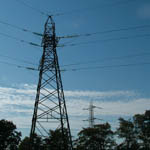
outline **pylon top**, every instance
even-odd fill
[[[55,24],[53,20],[52,16],[48,16],[47,20],[45,24],[45,27],[51,24],[52,25],[54,25]]]

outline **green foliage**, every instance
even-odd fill
[[[28,150],[29,148],[30,142],[30,138],[29,137],[25,137],[21,142],[19,146],[19,150]]]
[[[34,135],[33,140],[33,144],[32,146],[33,150],[66,150],[66,147],[68,143],[68,137],[67,139],[68,132],[67,134],[67,129],[64,129],[64,132],[65,136],[62,136],[62,134],[61,129],[58,129],[54,131],[52,130],[50,130],[49,137],[48,137],[44,139],[43,139],[36,134]],[[29,137],[25,137],[21,142],[19,146],[19,150],[29,150],[30,145],[30,141],[31,142]],[[62,142],[65,140],[62,138],[65,138],[66,143]]]
[[[36,134],[33,136],[33,145],[32,146],[33,150],[44,150],[43,139]],[[29,150],[30,148],[30,138],[29,137],[25,137],[21,142],[19,146],[19,150]]]
[[[21,132],[17,132],[16,129],[16,124],[15,126],[12,122],[4,120],[0,120],[0,150],[6,150],[6,148],[9,148],[11,150],[16,150],[18,149],[18,145],[21,140]]]
[[[125,140],[118,146],[118,150],[119,148],[127,150],[133,150],[133,147],[136,148],[134,147],[138,148],[139,146],[137,142],[137,137],[135,127],[132,121],[123,119],[124,118],[119,118],[120,125],[116,132],[119,138],[123,138]]]
[[[74,146],[74,150],[150,150],[150,111],[146,111],[145,114],[138,114],[134,115],[132,119],[128,120],[122,119],[124,118],[119,118],[119,126],[116,131],[117,132],[113,132],[109,123],[95,125],[93,128],[84,128],[78,133],[78,137],[73,143]],[[35,134],[34,137],[34,150],[67,150],[68,140],[68,134],[67,129],[64,129],[64,135],[63,137],[61,128],[56,130],[50,130],[49,135],[49,137],[44,139],[41,138]],[[26,137],[21,143],[19,147],[19,150],[26,150],[30,149],[28,147],[30,143],[30,141],[28,137]],[[117,135],[118,138],[121,143],[117,145],[115,141]],[[4,149],[0,147],[0,150]],[[17,150],[15,149],[10,149],[13,150]],[[6,130],[5,128],[4,131]],[[115,135],[115,140],[114,138]]]
[[[145,114],[138,114],[133,117],[135,126],[137,132],[137,136],[140,142],[141,147],[145,150],[150,150],[150,110],[148,111],[146,111]]]
[[[68,142],[69,138],[68,140],[68,132],[66,128],[62,129],[64,130],[64,136],[62,135],[62,131],[63,130],[59,129],[54,130],[56,131],[50,130],[49,137],[44,140],[45,141],[45,145],[46,149],[51,150],[66,150],[68,146],[69,143]],[[65,144],[64,142],[65,140]]]
[[[113,133],[109,124],[107,123],[105,124],[103,124],[95,125],[94,128],[86,128],[79,132],[78,137],[79,135],[79,137],[76,142],[76,146],[78,150],[108,150],[112,149],[115,145],[115,143],[113,137]]]
[[[111,128],[109,124],[107,123],[94,126],[94,128],[86,128],[79,132],[77,141],[76,139],[75,142],[75,146],[77,150],[115,150],[113,149],[122,150],[150,150],[150,111],[146,111],[145,114],[138,114],[134,115],[132,119],[128,120],[122,119],[124,118],[119,118],[119,126],[116,131],[115,133],[121,142],[121,143],[115,146],[115,142],[113,136],[115,135],[114,134],[111,130]]]
[[[126,120],[122,118],[119,119],[120,123],[120,125],[116,132],[119,137],[123,139],[123,142],[119,145],[118,146],[118,150],[134,150],[132,149],[139,150],[150,150],[150,111],[146,111],[145,114],[137,114],[133,116],[133,121],[129,120]]]

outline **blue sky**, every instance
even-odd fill
[[[78,130],[88,125],[88,123],[81,121],[88,117],[88,112],[83,111],[82,109],[88,107],[90,99],[96,105],[105,109],[95,111],[96,116],[103,119],[103,122],[108,121],[112,124],[113,128],[117,127],[116,121],[118,117],[122,116],[128,118],[136,113],[142,113],[149,108],[150,102],[149,86],[150,80],[149,78],[150,74],[149,64],[123,67],[107,67],[94,69],[94,67],[112,66],[121,65],[133,64],[150,63],[149,41],[150,17],[150,2],[147,0],[134,0],[130,1],[126,0],[77,0],[76,1],[70,0],[59,1],[59,0],[52,1],[48,0],[34,0],[21,0],[29,5],[27,6],[18,0],[6,0],[1,2],[0,9],[0,96],[0,108],[1,118],[9,119],[13,121],[23,133],[23,135],[28,135],[30,130],[36,86],[38,79],[38,72],[28,70],[11,65],[10,64],[15,64],[30,67],[37,67],[42,53],[42,48],[36,47],[23,42],[7,37],[1,34],[6,34],[23,40],[40,44],[41,38],[30,33],[19,30],[2,23],[3,22],[23,28],[34,32],[43,33],[45,20],[46,21],[47,17],[38,12],[40,11],[52,14],[64,13],[64,15],[54,16],[54,20],[56,24],[56,34],[59,36],[100,32],[133,27],[134,29],[93,35],[94,36],[81,37],[69,39],[61,39],[59,44],[67,43],[65,47],[59,47],[57,50],[61,68],[68,70],[62,73],[62,78],[70,119],[72,132],[76,134]],[[24,63],[18,59],[30,62],[36,65]],[[80,68],[93,68],[85,70],[77,70]],[[78,65],[68,66],[63,65],[75,64],[79,63]],[[148,26],[143,28],[135,28],[138,26]],[[127,39],[119,39],[123,37],[127,37]],[[69,44],[77,44],[75,47]],[[72,69],[78,69],[75,71],[69,71]],[[79,106],[81,110],[76,110]]]

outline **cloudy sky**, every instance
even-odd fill
[[[95,117],[103,119],[94,123],[101,123],[108,122],[112,124],[114,130],[118,125],[117,121],[119,117],[129,118],[136,113],[142,113],[150,107],[150,94],[149,90],[150,78],[150,59],[149,45],[150,33],[150,4],[149,0],[89,0],[66,0],[62,1],[58,0],[44,0],[44,4],[42,0],[2,0],[0,7],[0,119],[5,119],[12,120],[23,134],[22,136],[29,135],[36,91],[36,87],[38,80],[38,72],[26,69],[26,67],[38,68],[39,61],[42,53],[42,48],[33,45],[30,42],[40,45],[42,40],[40,36],[33,34],[33,32],[39,33],[43,33],[44,28],[44,24],[47,18],[46,14],[54,15],[54,20],[56,24],[56,32],[57,36],[77,35],[75,34],[84,35],[94,34],[91,36],[82,36],[77,38],[61,39],[58,43],[66,46],[57,48],[58,53],[60,66],[65,71],[61,71],[64,90],[71,127],[74,136],[81,129],[88,126],[88,122],[84,122],[88,117],[88,111],[82,109],[89,107],[91,99],[95,105],[104,109],[95,109]]]
[[[96,109],[95,107],[94,113],[96,118],[103,120],[98,120],[94,123],[103,123],[107,122],[111,123],[113,130],[118,126],[117,118],[122,117],[128,119],[135,114],[139,113],[143,113],[144,111],[149,109],[150,102],[150,98],[145,97],[140,93],[133,91],[87,91],[75,90],[73,91],[64,91],[65,93],[66,100],[71,127],[74,136],[84,127],[88,127],[88,122],[82,121],[88,119],[89,112],[83,109],[90,107],[89,106],[90,101],[93,100],[95,106],[101,107],[104,109]],[[23,135],[24,136],[29,134],[31,124],[31,120],[33,112],[34,99],[36,92],[36,85],[22,84],[23,85],[18,85],[10,87],[0,87],[0,92],[1,96],[0,99],[1,103],[0,104],[0,111],[2,118],[13,121],[17,125],[18,129],[22,131]]]

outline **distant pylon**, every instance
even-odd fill
[[[93,101],[90,101],[90,103],[89,108],[84,108],[84,110],[89,110],[89,118],[86,120],[82,120],[85,121],[89,121],[89,127],[92,128],[94,127],[95,123],[94,121],[97,119],[98,120],[103,120],[101,119],[95,118],[94,115],[94,109],[96,108],[101,109],[103,108],[99,107],[93,105]]]
[[[45,24],[45,28],[42,42],[43,50],[43,54],[40,62],[39,69],[40,70],[39,75],[39,79],[37,88],[37,92],[35,101],[34,110],[30,135],[31,142],[31,146],[32,148],[32,143],[34,140],[34,135],[35,133],[40,136],[45,138],[49,137],[49,130],[52,129],[50,130],[60,129],[62,134],[62,148],[59,150],[71,150],[73,149],[72,144],[71,133],[70,128],[67,111],[64,94],[59,65],[56,49],[58,42],[59,38],[56,37],[55,30],[55,24],[51,16],[49,16]],[[63,128],[67,129],[67,136],[66,134]]]

